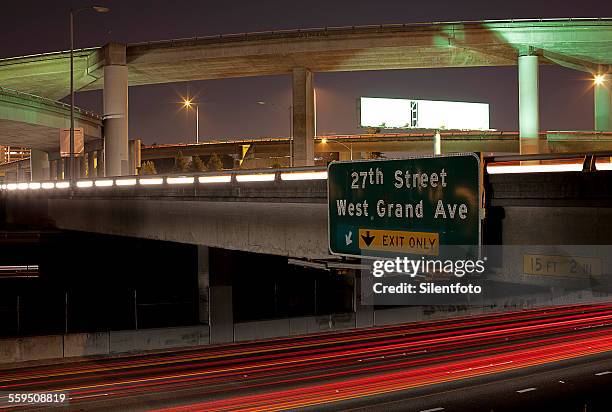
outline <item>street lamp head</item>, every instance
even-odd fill
[[[184,107],[189,108],[193,105],[192,104],[191,100],[187,99],[186,98],[183,102]]]
[[[598,74],[596,75],[595,75],[593,80],[595,85],[602,85],[604,84],[606,79],[606,75],[602,74]]]
[[[92,9],[97,12],[100,13],[106,13],[110,11],[110,9],[106,7],[100,6],[92,6]]]

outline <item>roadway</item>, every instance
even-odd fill
[[[203,347],[180,351],[83,360],[79,362],[5,370],[0,374],[0,407],[7,407],[6,393],[16,391],[69,391],[71,410],[171,410],[175,411],[270,410],[305,409],[318,410],[412,410],[416,411],[467,410],[530,410],[540,407],[559,410],[604,410],[603,396],[612,383],[612,304],[600,304],[536,309],[340,332],[218,346]]]

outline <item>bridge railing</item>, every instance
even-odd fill
[[[196,185],[201,186],[261,182],[281,182],[315,180],[327,180],[327,166],[311,166],[273,169],[229,170],[224,170],[216,172],[186,173],[162,175],[151,175],[87,178],[74,181],[66,180],[31,182],[9,183],[0,184],[0,190],[5,191],[65,190],[70,189],[76,190],[92,188],[131,187],[185,187]],[[612,156],[612,151],[599,152],[560,153],[548,154],[492,156],[483,158],[483,166],[487,174],[569,172],[612,170],[612,165],[609,161]],[[601,158],[608,158],[606,162],[596,162]]]
[[[612,157],[612,151],[598,151],[592,152],[551,153],[541,154],[514,155],[492,156],[484,158],[487,174],[526,173],[557,172],[576,172],[583,171],[612,170],[612,163],[609,162]],[[601,161],[597,161],[603,158],[608,158],[606,162]]]
[[[169,175],[152,175],[109,177],[101,177],[93,179],[79,179],[74,182],[67,180],[32,182],[8,183],[0,185],[0,190],[5,191],[63,190],[74,189],[125,187],[144,187],[148,188],[159,187],[174,187],[200,185],[217,185],[237,183],[268,182],[279,182],[317,180],[327,180],[327,168],[323,166],[314,166],[312,167],[303,167],[275,169],[231,170],[215,172],[173,174]]]
[[[45,104],[55,106],[64,109],[69,110],[71,105],[59,101],[40,96],[25,92],[1,86],[0,87],[0,94],[3,94],[35,101],[41,102]],[[75,112],[93,118],[97,120],[102,120],[102,116],[94,112],[81,108],[75,106]]]

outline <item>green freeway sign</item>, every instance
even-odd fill
[[[476,154],[465,154],[392,160],[380,160],[331,163],[328,168],[329,248],[332,254],[351,256],[444,255],[440,249],[448,250],[447,246],[458,245],[469,248],[464,252],[475,256],[480,242],[479,190],[480,186],[480,161]]]

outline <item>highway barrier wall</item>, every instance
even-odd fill
[[[97,356],[124,353],[133,353],[145,351],[204,345],[209,344],[209,329],[207,325],[202,326],[116,331],[92,333],[80,333],[61,335],[35,336],[29,337],[0,339],[0,363],[12,363],[51,359],[92,356]]]

